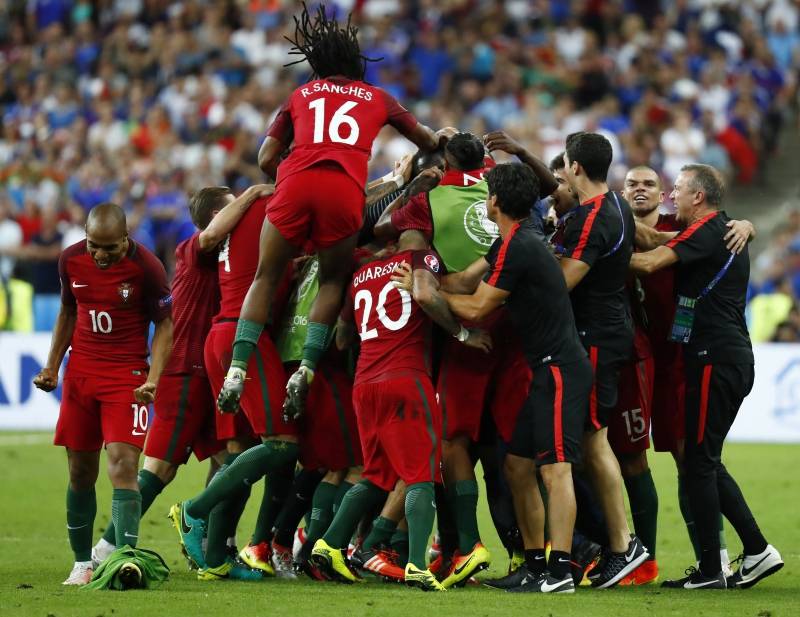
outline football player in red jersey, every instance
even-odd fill
[[[145,444],[143,469],[138,473],[143,515],[155,499],[174,478],[179,466],[187,462],[192,451],[200,461],[218,454],[217,463],[224,464],[224,443],[217,440],[213,422],[215,407],[203,360],[203,344],[210,328],[212,318],[219,308],[219,285],[217,273],[217,247],[256,199],[272,193],[274,187],[270,185],[256,185],[246,190],[237,200],[226,187],[209,187],[196,192],[189,205],[191,217],[198,231],[176,247],[176,268],[172,286],[173,343],[170,358],[160,380],[154,403],[154,413]],[[115,548],[115,530],[113,522],[93,550],[92,558],[96,565],[104,560]]]
[[[54,443],[67,448],[70,480],[67,491],[67,529],[76,562],[64,585],[82,585],[90,581],[93,570],[91,555],[93,526],[97,508],[94,488],[99,471],[100,449],[106,444],[109,476],[113,487],[112,518],[116,531],[115,544],[136,546],[142,504],[137,475],[140,454],[148,427],[148,404],[153,402],[158,382],[169,355],[172,340],[171,297],[163,265],[152,253],[128,237],[125,212],[116,204],[106,203],[94,207],[89,213],[86,224],[86,241],[72,245],[63,251],[59,261],[62,304],[57,320],[46,365],[33,380],[37,388],[51,392],[58,384],[58,372],[67,349],[71,350],[64,377],[62,401]],[[156,323],[148,370],[147,328],[151,321]]]
[[[364,459],[363,480],[349,490],[323,538],[317,541],[311,555],[312,562],[331,578],[345,582],[357,580],[345,562],[343,552],[363,513],[384,501],[399,479],[406,483],[405,513],[409,531],[409,560],[405,570],[405,583],[428,590],[444,590],[426,566],[426,551],[434,516],[434,483],[440,479],[441,433],[441,414],[431,381],[430,351],[431,319],[468,346],[487,350],[491,344],[484,332],[466,330],[453,316],[438,290],[441,267],[437,255],[426,248],[428,243],[418,231],[408,231],[401,236],[397,253],[379,258],[361,267],[354,275],[337,329],[337,346],[346,348],[355,337],[357,324],[361,345],[353,391],[353,397]],[[397,287],[391,279],[395,267],[404,262],[410,263],[413,271],[412,293]]]
[[[258,158],[261,169],[274,178],[280,155],[293,143],[292,151],[280,165],[276,193],[267,206],[267,217],[260,236],[259,266],[239,316],[230,369],[217,402],[221,410],[234,411],[243,392],[248,362],[269,315],[275,291],[289,261],[309,239],[319,254],[319,292],[309,314],[308,332],[300,366],[287,383],[286,414],[291,417],[301,414],[314,370],[330,340],[330,330],[338,312],[362,221],[365,199],[364,190],[369,156],[374,138],[384,125],[391,125],[425,152],[435,149],[446,137],[421,124],[387,92],[363,82],[365,61],[356,38],[357,29],[348,23],[343,27],[328,18],[321,6],[312,20],[305,6],[296,26],[293,52],[309,63],[315,79],[294,91],[280,110],[261,147]]]

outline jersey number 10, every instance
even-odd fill
[[[379,292],[376,310],[379,322],[389,330],[394,331],[400,330],[408,323],[411,313],[411,296],[407,291],[395,287],[394,283],[389,282]],[[360,338],[364,341],[378,337],[378,328],[367,329],[373,302],[372,293],[365,288],[357,292],[354,299],[355,309],[357,310],[363,305],[364,309],[361,321]],[[402,305],[401,313],[398,319],[393,319],[387,314],[385,306],[389,293],[393,290],[400,294]]]
[[[356,143],[359,137],[360,131],[357,121],[346,113],[357,106],[357,102],[351,101],[347,101],[340,106],[334,113],[330,120],[328,127],[328,137],[331,142],[352,145]],[[321,143],[324,139],[325,111],[325,98],[320,98],[309,102],[308,108],[314,110],[314,126],[313,143]],[[348,136],[343,136],[341,132],[342,125],[346,125],[350,128]]]
[[[92,331],[95,333],[99,332],[102,333],[107,334],[112,331],[112,320],[110,314],[104,311],[97,312],[96,310],[89,310],[92,323]]]

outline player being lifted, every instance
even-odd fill
[[[289,262],[304,242],[311,240],[319,256],[319,291],[311,309],[302,362],[287,384],[287,412],[291,417],[301,412],[315,368],[329,342],[331,327],[340,308],[342,294],[350,272],[352,255],[362,223],[367,163],[374,138],[384,125],[390,124],[425,152],[436,148],[443,137],[422,125],[387,92],[363,82],[366,58],[360,53],[356,28],[348,22],[344,27],[327,17],[321,6],[312,20],[305,5],[296,25],[293,52],[311,65],[314,80],[294,91],[277,115],[259,152],[259,167],[274,178],[279,157],[293,141],[293,150],[281,164],[276,193],[266,208],[267,218],[262,228],[258,269],[239,316],[231,363],[218,402],[220,410],[235,410],[244,388],[247,365],[269,314],[276,288]]]
[[[101,447],[105,444],[108,461],[108,473],[113,487],[112,512],[116,546],[136,546],[142,501],[137,480],[138,465],[148,426],[148,404],[153,402],[158,381],[169,356],[172,338],[171,297],[163,265],[151,252],[128,238],[125,212],[116,204],[106,203],[94,207],[89,213],[86,224],[86,240],[65,248],[59,260],[62,305],[57,320],[46,365],[34,379],[35,387],[51,392],[58,385],[58,372],[67,349],[71,351],[64,377],[62,401],[54,442],[67,448],[70,481],[67,490],[67,530],[76,562],[64,585],[88,584],[93,572],[91,557],[92,534],[97,507],[94,487],[98,476]],[[156,324],[149,371],[147,361],[147,334],[150,321]]]

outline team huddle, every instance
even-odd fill
[[[255,185],[236,198],[226,187],[206,187],[191,197],[190,214],[198,232],[178,246],[171,289],[161,261],[128,236],[124,210],[108,202],[90,210],[85,240],[66,249],[59,260],[62,302],[46,366],[33,383],[52,391],[69,348],[55,441],[68,452],[67,529],[76,562],[64,585],[86,585],[104,559],[139,542],[139,520],[189,457],[212,460],[206,487],[169,510],[183,553],[201,581],[307,577],[356,584],[366,575],[435,592],[477,582],[513,593],[573,593],[578,585],[598,588],[656,583],[658,496],[645,454],[651,443],[675,458],[681,512],[697,560],[682,577],[663,581],[662,586],[687,589],[749,588],[784,565],[779,553],[764,537],[739,487],[720,460],[724,439],[753,383],[753,354],[744,318],[752,224],[731,220],[721,208],[725,189],[719,173],[707,165],[686,165],[673,184],[674,215],[659,213],[665,195],[657,172],[644,166],[628,170],[621,195],[609,190],[606,180],[612,157],[611,143],[598,133],[575,133],[548,166],[502,131],[480,137],[448,128],[433,132],[386,92],[363,81],[365,62],[353,26],[341,26],[321,11],[296,19],[295,51],[313,68],[313,80],[294,91],[270,126],[258,156],[259,166],[276,184]],[[366,182],[372,140],[388,124],[419,148],[384,178]],[[506,577],[475,579],[492,562],[478,526],[477,462],[481,463],[492,521],[510,560]],[[111,524],[93,546],[100,451],[105,446],[112,489]],[[236,529],[255,482],[265,479],[256,526],[243,549],[236,548]],[[721,517],[730,521],[744,548],[732,572]],[[518,162],[495,164],[495,152],[512,155]],[[628,495],[634,530],[629,528],[623,492]]]

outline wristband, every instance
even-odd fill
[[[460,342],[465,342],[468,338],[470,333],[468,329],[461,325],[459,333],[452,335]]]
[[[391,182],[392,180],[396,185],[398,190],[404,187],[405,183],[405,179],[403,175],[401,174],[397,174],[391,178]]]

